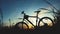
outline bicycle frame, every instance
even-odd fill
[[[40,18],[38,16],[38,15],[40,11],[34,11],[37,13],[36,16],[30,16],[25,14],[23,10],[22,14],[24,14],[23,22],[25,18],[30,24],[31,24],[35,27],[33,23],[29,20],[27,19],[30,17],[36,18],[36,27],[39,26],[40,21],[42,21],[42,19],[47,18],[51,20],[53,23],[53,20],[51,18],[47,17]],[[39,21],[37,20],[39,19]],[[37,24],[38,22],[38,26]],[[50,13],[50,12],[49,11],[49,13]]]
[[[27,19],[30,17],[36,18],[36,27],[37,25],[38,19],[38,15],[40,11],[34,11],[37,12],[36,16],[32,16],[26,15],[23,11],[22,14],[24,14],[23,22],[24,20],[25,19],[31,24],[35,27],[35,25],[29,20]]]

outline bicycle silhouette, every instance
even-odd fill
[[[25,14],[23,10],[22,12],[20,13],[24,15],[24,16],[22,21],[17,23],[15,26],[16,28],[18,28],[16,27],[21,28],[19,27],[20,23],[22,28],[20,29],[23,29],[24,27],[23,26],[24,24],[27,28],[28,30],[29,28],[29,27],[24,21],[26,20],[33,26],[35,27],[33,28],[40,27],[40,22],[42,22],[46,25],[48,24],[44,22],[43,19],[48,20],[49,19],[54,25],[53,21],[54,22],[50,17],[46,17],[40,18],[38,17],[38,13],[39,15],[40,11],[35,11],[36,15],[37,16],[32,16],[26,15],[26,12]],[[34,18],[36,18],[36,26],[28,19],[29,17]],[[39,19],[39,21],[37,20]],[[38,25],[37,26],[37,24],[38,24]]]

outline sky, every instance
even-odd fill
[[[26,14],[31,15],[35,15],[34,12],[35,11],[40,8],[48,8],[49,6],[47,3],[42,0],[0,0],[0,8],[2,9],[3,15],[4,24],[8,24],[9,26],[10,22],[9,24],[9,19],[11,19],[11,23],[16,23],[20,21],[21,20],[17,19],[24,16],[20,13],[23,11],[25,11]],[[60,7],[60,0],[47,0],[52,4],[58,9],[60,9],[59,5]]]

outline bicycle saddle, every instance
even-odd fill
[[[35,13],[38,13],[42,11],[40,11],[35,11]]]

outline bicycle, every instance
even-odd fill
[[[20,28],[18,25],[21,24],[22,28],[21,26],[21,29],[23,29],[23,25],[24,23],[27,28],[25,29],[29,29],[29,27],[24,21],[26,20],[33,26],[35,27],[33,28],[40,27],[40,22],[44,22],[42,23],[47,24],[42,20],[45,19],[47,20],[48,18],[54,25],[53,21],[54,22],[50,17],[46,17],[40,18],[38,17],[38,13],[39,15],[40,11],[35,11],[36,15],[37,16],[32,16],[26,15],[26,12],[25,14],[23,10],[22,12],[20,13],[24,15],[24,16],[22,21],[17,23],[15,26],[16,28]],[[34,18],[36,18],[36,26],[29,20],[28,19],[29,17]],[[39,21],[37,20],[39,19]],[[37,24],[38,22],[38,26]]]

